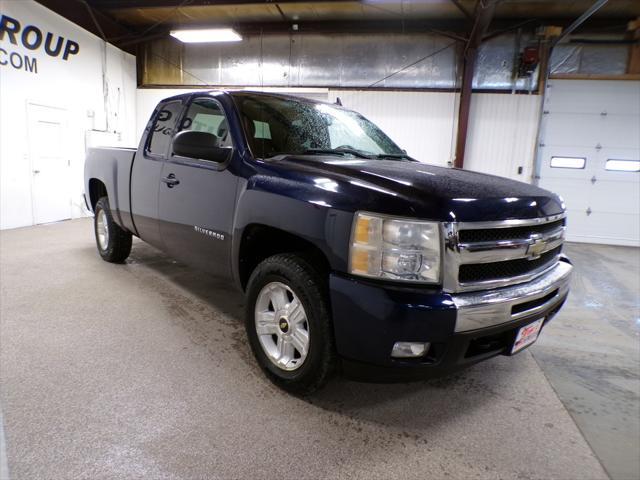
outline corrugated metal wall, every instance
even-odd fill
[[[246,35],[241,42],[210,44],[183,44],[171,37],[146,43],[140,55],[142,62],[142,84],[146,86],[161,85],[201,85],[295,87],[358,88],[409,88],[453,89],[458,84],[460,43],[443,36],[427,33],[382,34],[346,33],[327,34],[303,32]],[[473,83],[474,88],[497,90],[532,90],[537,86],[537,71],[527,78],[514,78],[516,35],[506,34],[484,42],[479,49],[479,57]],[[536,41],[530,34],[524,34],[520,40],[523,46]]]
[[[531,182],[540,103],[540,95],[479,94],[473,94],[472,99],[471,110],[464,168],[507,177],[526,182]],[[522,174],[518,173],[518,168],[522,166]]]

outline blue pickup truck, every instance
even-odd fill
[[[134,235],[190,265],[230,281],[246,293],[246,336],[260,366],[277,385],[291,392],[308,393],[320,388],[333,372],[371,381],[403,381],[447,373],[497,355],[513,355],[531,344],[567,298],[572,265],[562,253],[566,218],[563,202],[557,195],[528,184],[458,169],[436,167],[414,160],[368,119],[341,106],[283,95],[252,92],[207,91],[180,95],[160,101],[149,121],[137,149],[90,149],[85,168],[86,202],[95,214],[94,226],[98,253],[108,262],[123,263],[129,255]]]

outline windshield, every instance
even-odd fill
[[[371,158],[394,157],[403,158],[407,155],[376,126],[358,113],[329,104],[266,95],[243,93],[235,93],[233,96],[241,116],[250,148],[256,157],[267,158],[283,154],[328,154],[351,155]]]

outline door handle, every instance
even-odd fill
[[[176,176],[172,173],[167,176],[168,177],[163,177],[162,180],[167,186],[168,188],[172,188],[180,183],[180,181],[175,177]]]

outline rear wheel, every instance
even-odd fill
[[[129,256],[132,245],[132,235],[114,222],[109,205],[108,197],[99,198],[94,210],[94,229],[98,251],[104,260],[113,263],[122,263]]]
[[[248,299],[246,309],[245,326],[251,346],[257,361],[273,382],[285,390],[302,394],[309,394],[322,386],[331,374],[335,361],[332,330],[327,297],[321,276],[304,258],[293,254],[280,254],[268,258],[258,265],[251,276],[247,289]]]

